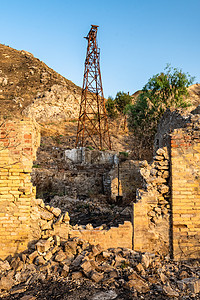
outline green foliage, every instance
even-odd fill
[[[131,99],[132,100],[130,95],[126,93],[119,91],[116,95],[115,100],[115,104],[116,108],[120,113],[125,114],[125,107],[131,103]]]
[[[112,98],[114,97],[109,96],[107,101],[105,105],[106,106],[107,114],[110,118],[115,119],[117,116],[117,112],[124,115],[126,114],[126,107],[131,103],[132,99],[130,95],[121,91],[117,93],[115,99]]]
[[[128,105],[128,124],[130,129],[134,131],[135,134],[143,136],[148,135],[150,138],[155,133],[158,123],[163,114],[167,108],[173,109],[186,107],[190,105],[189,101],[187,100],[188,94],[187,87],[193,83],[195,77],[191,77],[188,73],[183,73],[182,71],[175,68],[171,68],[168,64],[164,72],[154,75],[143,88],[141,93],[138,97],[134,105]]]
[[[94,148],[90,146],[85,147],[90,150],[94,150]]]
[[[36,168],[40,168],[40,165],[38,164],[33,164],[33,166],[31,167]]]
[[[109,96],[107,101],[105,105],[108,117],[112,118],[112,119],[116,118],[117,114],[116,110],[115,103],[114,99],[110,96]]]
[[[128,157],[130,155],[128,154],[130,153],[126,152],[122,151],[124,152],[119,152],[119,154],[125,156],[123,157]]]

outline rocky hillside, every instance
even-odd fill
[[[35,117],[35,120],[45,122],[50,120],[53,121],[57,121],[65,119],[72,119],[78,117],[81,89],[72,82],[66,79],[47,66],[47,65],[25,50],[19,51],[7,46],[0,44],[0,90],[1,114],[9,116],[13,114]]]
[[[198,84],[195,84],[191,85],[188,89],[189,93],[189,97],[191,100],[193,106],[195,107],[199,105],[200,105],[200,84],[196,83]]]

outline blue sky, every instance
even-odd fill
[[[200,15],[200,0],[128,0],[121,1],[117,0],[101,0],[97,1],[87,0],[51,0],[17,1],[12,0],[8,1],[1,1],[1,16],[0,20],[1,32],[1,43],[19,50],[27,50],[62,75],[82,87],[82,81],[87,42],[83,37],[89,32],[91,24],[99,25],[98,34],[98,43],[101,53],[101,69],[104,93],[105,97],[115,96],[118,91],[130,92],[131,94],[142,88],[151,76],[164,70],[167,63],[184,71],[196,77],[195,82],[200,82]]]

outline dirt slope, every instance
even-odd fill
[[[65,105],[69,111],[69,108],[66,102],[71,102],[71,109],[78,110],[81,89],[72,82],[66,79],[28,52],[23,50],[19,51],[7,46],[0,44],[0,90],[1,114],[6,115],[19,114],[31,115],[39,119],[43,116],[40,115],[41,107],[41,102],[45,109],[52,111],[46,115],[52,120],[53,113],[55,116],[55,105],[57,108],[56,113],[57,117],[61,111],[65,110]],[[71,113],[67,116],[70,117]]]

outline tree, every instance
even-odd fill
[[[116,95],[115,100],[115,104],[116,108],[120,113],[125,114],[126,110],[125,111],[126,106],[130,104],[132,100],[131,96],[129,94],[119,91]]]
[[[108,99],[105,104],[106,109],[108,117],[112,118],[112,119],[116,118],[117,114],[116,108],[115,106],[115,102],[113,98],[114,97],[109,96]]]
[[[188,100],[188,92],[187,87],[193,83],[195,77],[191,77],[188,73],[183,73],[181,69],[173,68],[168,64],[164,72],[155,75],[151,78],[149,80],[142,90],[136,101],[134,105],[129,105],[128,110],[128,123],[129,127],[135,134],[143,136],[148,136],[151,140],[156,131],[157,125],[160,119],[167,108],[175,109],[178,108],[183,108],[189,106],[190,104]]]

